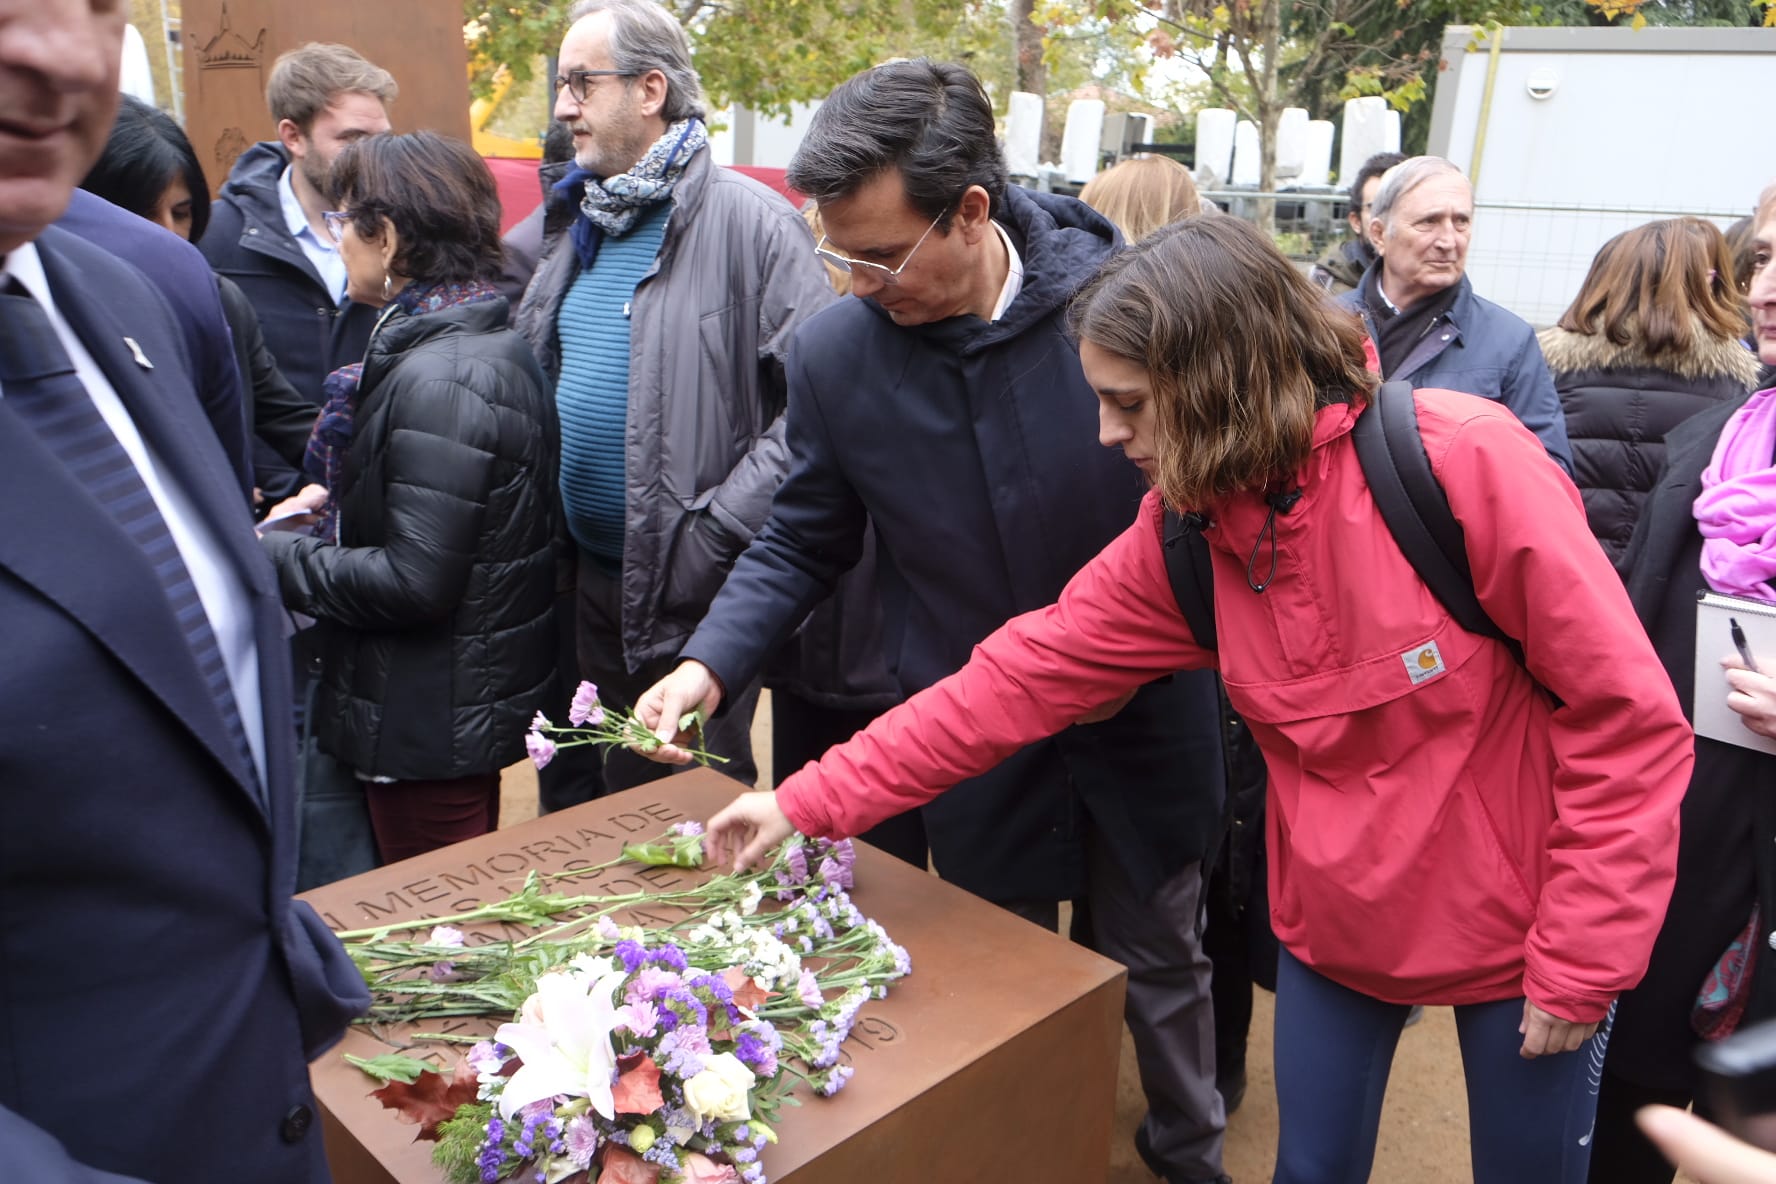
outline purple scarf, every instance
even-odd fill
[[[1708,584],[1718,592],[1776,601],[1771,581],[1776,574],[1776,387],[1755,393],[1729,420],[1719,438],[1711,462],[1702,474],[1702,491],[1692,510],[1704,540],[1700,567]]]
[[[338,541],[338,515],[337,490],[353,434],[353,427],[364,363],[352,363],[329,373],[323,384],[324,402],[307,446],[303,469],[321,480],[329,491],[313,534],[329,543]],[[395,297],[391,306],[377,322],[377,329],[397,310],[410,316],[432,313],[455,306],[473,304],[500,298],[498,290],[488,283],[479,280],[460,283],[440,283],[427,286],[411,283]]]

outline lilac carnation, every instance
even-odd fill
[[[653,1003],[645,1001],[624,1005],[618,1014],[619,1022],[635,1036],[645,1039],[653,1037],[656,1033],[659,1022],[659,1010]]]
[[[819,1010],[825,1002],[816,977],[810,969],[802,968],[798,980],[797,991],[802,1004],[813,1010]]]
[[[465,1059],[470,1068],[478,1074],[483,1076],[497,1074],[511,1054],[511,1050],[504,1045],[494,1041],[483,1040],[471,1047]]]
[[[605,714],[599,703],[597,688],[591,681],[581,681],[570,703],[569,717],[570,723],[577,727],[587,726],[596,727],[604,722]]]
[[[536,731],[527,733],[525,741],[527,753],[534,764],[540,770],[547,766],[556,754],[556,745]]]
[[[809,871],[806,852],[804,846],[799,843],[788,848],[785,855],[785,861],[791,883],[798,884],[806,882],[809,877]]]
[[[693,820],[685,820],[674,824],[670,829],[671,833],[683,837],[697,837],[703,835],[705,831],[702,824]]]

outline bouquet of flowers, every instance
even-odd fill
[[[862,1006],[911,969],[906,952],[850,901],[854,856],[850,844],[796,837],[765,868],[676,891],[608,897],[545,895],[535,876],[514,896],[453,917],[343,934],[375,997],[371,1022],[490,1014],[509,1021],[471,1048],[453,1084],[398,1055],[353,1063],[390,1082],[377,1096],[422,1124],[422,1137],[436,1137],[435,1160],[455,1184],[536,1181],[540,1184],[766,1184],[759,1152],[774,1140],[775,1111],[799,1083],[829,1097],[852,1075],[840,1052]],[[701,827],[681,822],[658,841],[625,848],[625,859],[656,865],[695,866],[701,855]],[[457,925],[492,919],[551,927],[521,942],[466,943]],[[688,913],[679,924],[652,928],[619,925],[612,913],[639,903],[671,905]],[[390,940],[393,930],[431,925],[430,934],[418,943]]]
[[[647,752],[659,749],[660,741],[633,713],[609,710],[601,703],[595,683],[581,681],[569,705],[569,727],[555,725],[539,710],[525,739],[527,753],[538,769],[545,767],[554,757],[559,749],[589,745],[605,747],[621,746]],[[679,720],[679,731],[700,734],[703,719],[700,711],[687,714]],[[726,763],[726,758],[693,746],[685,746],[700,763],[707,766],[711,761]]]

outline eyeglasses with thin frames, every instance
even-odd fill
[[[325,211],[322,215],[325,227],[335,244],[341,244],[343,240],[343,233],[346,226],[353,219],[352,211]]]
[[[631,78],[640,76],[638,72],[609,69],[578,69],[556,77],[554,81],[554,92],[558,95],[565,86],[576,102],[583,103],[587,101],[589,91],[588,80],[597,77],[612,77]]]
[[[897,267],[892,268],[870,261],[854,259],[827,248],[828,237],[823,233],[814,253],[823,261],[848,273],[866,275],[887,286],[897,285],[900,276],[924,242],[944,215],[940,214],[932,222]]]

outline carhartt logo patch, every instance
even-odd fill
[[[1412,683],[1416,685],[1447,671],[1436,642],[1432,641],[1405,652],[1400,655]]]

